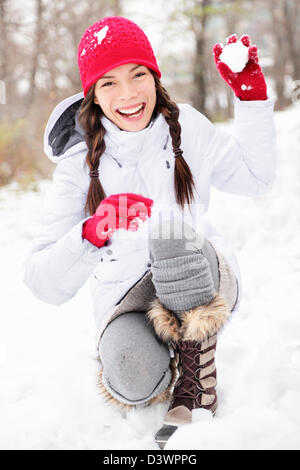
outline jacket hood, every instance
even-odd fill
[[[55,163],[65,158],[87,149],[83,129],[79,123],[78,119],[80,106],[84,98],[83,91],[65,99],[58,104],[54,109],[51,114],[46,127],[44,135],[44,150],[49,159]],[[101,121],[106,130],[105,139],[106,147],[106,151],[113,159],[116,152],[119,160],[119,165],[121,165],[120,160],[126,163],[134,163],[142,151],[143,147],[148,140],[153,139],[154,133],[156,141],[161,135],[164,142],[167,142],[169,134],[169,128],[163,115],[160,112],[157,117],[144,129],[136,132],[123,131],[105,116],[101,116]]]
[[[84,131],[78,121],[79,108],[84,98],[83,92],[80,92],[65,99],[56,106],[52,112],[48,121],[44,134],[44,150],[49,159],[55,163],[75,153],[87,148],[84,136]]]

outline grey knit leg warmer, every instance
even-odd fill
[[[188,224],[173,220],[171,222],[168,220],[160,223],[162,230],[157,230],[157,226],[152,232],[156,238],[150,237],[150,249],[152,264],[152,280],[155,287],[157,296],[162,304],[168,309],[179,315],[182,312],[188,310],[197,306],[209,303],[214,297],[219,286],[218,264],[216,255],[213,248],[207,240],[201,238]],[[168,225],[169,232],[164,229],[163,225]],[[166,232],[171,236],[165,237]],[[177,238],[179,233],[182,238]]]

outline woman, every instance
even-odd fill
[[[223,239],[204,218],[209,205],[210,184],[225,192],[255,196],[270,188],[274,175],[274,156],[275,134],[273,116],[274,99],[267,97],[266,84],[258,62],[256,46],[250,46],[250,38],[245,35],[240,40],[248,50],[249,61],[241,72],[235,74],[219,59],[223,47],[218,43],[214,48],[215,61],[220,74],[235,92],[236,138],[220,131],[192,106],[173,102],[160,81],[161,74],[148,39],[143,31],[133,22],[121,17],[106,17],[86,30],[78,46],[78,62],[83,91],[60,102],[51,114],[45,133],[45,153],[56,164],[52,191],[45,200],[43,227],[26,262],[25,283],[39,299],[58,306],[73,297],[86,280],[90,279],[97,330],[97,346],[101,363],[100,386],[107,399],[124,407],[150,404],[171,399],[164,425],[155,437],[161,447],[178,426],[207,413],[214,415],[217,407],[215,355],[217,335],[232,312],[237,311],[241,296],[241,278],[236,258]],[[236,35],[228,38],[228,44],[237,42]]]

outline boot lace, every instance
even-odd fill
[[[199,379],[197,379],[197,372],[200,370],[199,363],[196,362],[196,358],[201,354],[200,343],[196,342],[182,342],[178,344],[178,349],[180,352],[180,365],[182,369],[180,376],[176,385],[174,389],[173,394],[174,400],[177,398],[185,399],[189,399],[196,400],[199,406],[200,406],[198,399],[199,395],[206,390],[201,388],[199,383]]]

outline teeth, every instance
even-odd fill
[[[142,105],[139,106],[125,111],[126,110],[123,110],[119,109],[120,112],[124,114],[131,114],[135,113],[140,110],[142,110],[140,109],[144,106]]]

